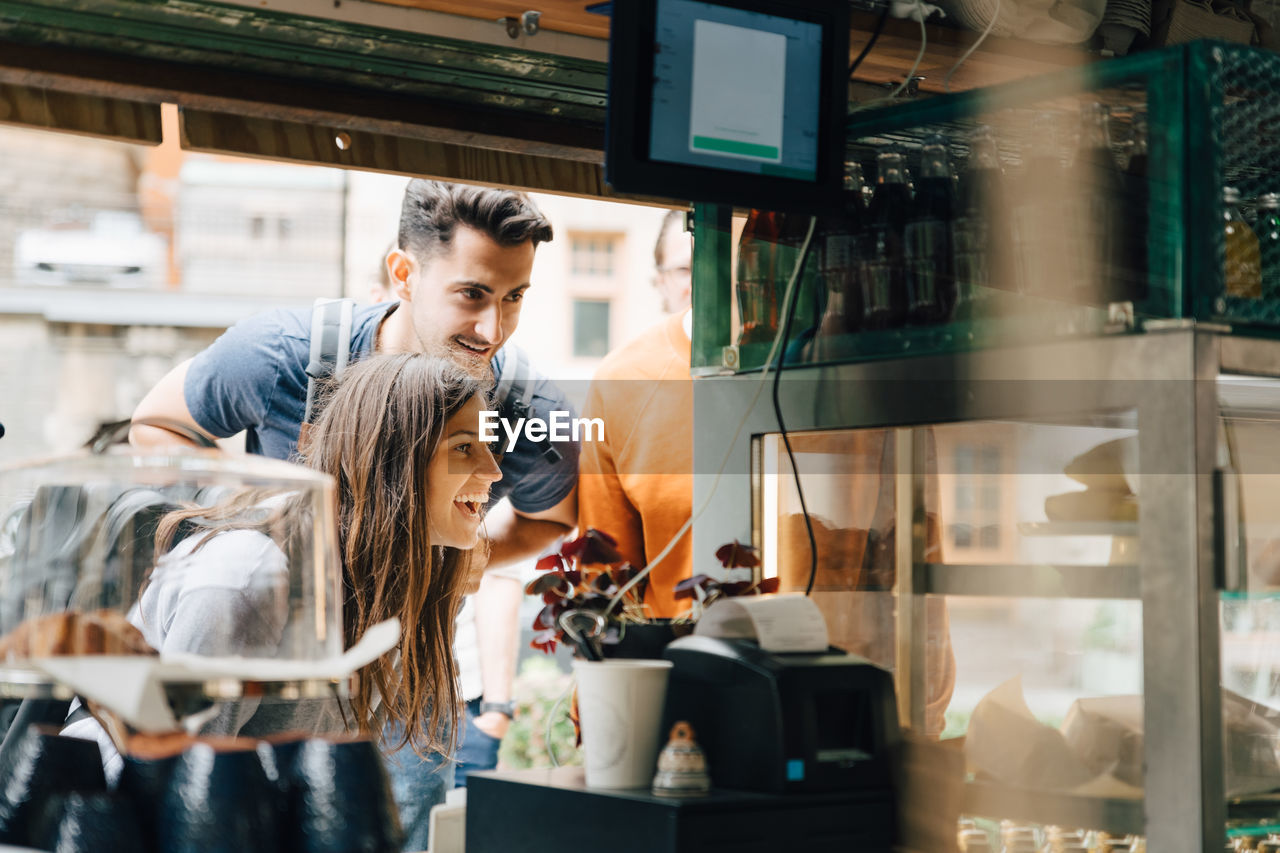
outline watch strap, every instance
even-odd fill
[[[494,712],[500,713],[510,719],[514,718],[515,705],[514,701],[500,702],[481,701],[479,708],[479,714]]]

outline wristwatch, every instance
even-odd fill
[[[494,702],[482,701],[479,706],[479,714],[494,712],[500,713],[510,719],[514,718],[515,704],[513,701],[500,702]]]

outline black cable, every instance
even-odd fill
[[[884,28],[889,12],[889,6],[886,0],[886,4],[878,18],[870,39],[849,67],[848,76],[851,80],[854,72],[865,58],[876,43]]]
[[[803,272],[816,229],[816,218],[811,218],[808,234],[802,246],[793,275],[795,279],[790,296],[783,308],[784,318],[781,334],[781,344],[774,371],[772,387],[772,402],[776,419],[791,467],[808,537],[810,549],[810,569],[805,595],[810,596],[816,578],[817,562],[816,542],[811,520],[803,493],[800,475],[784,421],[779,399],[780,379],[795,311],[803,278]]]

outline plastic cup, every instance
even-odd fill
[[[586,784],[590,788],[649,788],[653,778],[659,747],[660,729],[671,662],[663,660],[609,660],[597,662],[574,660],[585,765]]]

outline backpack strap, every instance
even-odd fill
[[[494,395],[501,417],[511,423],[530,416],[533,387],[531,380],[532,365],[522,349],[510,343],[502,349],[502,365]],[[556,463],[563,457],[547,436],[537,443],[541,446],[541,454],[550,463]]]
[[[354,301],[350,299],[337,299],[317,298],[313,306],[310,342],[309,362],[305,371],[308,377],[305,410],[303,423],[308,423],[312,420],[319,382],[331,379],[338,380],[349,361]]]

